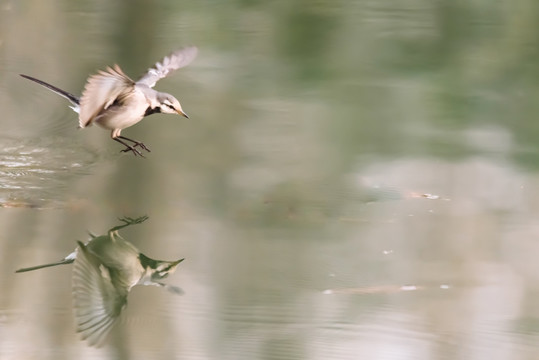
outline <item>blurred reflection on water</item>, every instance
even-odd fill
[[[4,1],[0,6],[0,97],[2,136],[0,140],[0,257],[0,359],[110,358],[255,359],[525,359],[536,358],[539,310],[537,274],[539,188],[536,108],[535,41],[537,14],[531,2],[510,3],[396,2],[356,1],[206,3],[202,2],[64,2],[49,3]],[[12,273],[18,267],[62,257],[90,232],[113,226],[117,217],[148,214],[153,221],[123,234],[143,252],[159,258],[186,257],[171,283],[184,288],[186,295],[176,298],[152,288],[135,288],[109,344],[100,349],[89,349],[74,333],[69,269],[49,269],[21,278]],[[76,118],[61,100],[19,78],[19,72],[37,76],[79,94],[89,73],[119,62],[129,74],[141,73],[165,53],[190,43],[199,46],[200,55],[192,65],[160,83],[161,89],[177,96],[192,120],[155,115],[125,132],[128,137],[141,138],[153,149],[146,160],[120,153],[101,128],[76,131]]]
[[[73,272],[72,280],[73,310],[77,325],[77,330],[90,346],[101,346],[107,338],[110,331],[127,305],[127,297],[133,286],[142,285],[151,285],[160,287],[178,295],[184,292],[179,288],[159,281],[176,271],[177,266],[185,259],[180,259],[173,261],[167,261],[152,259],[142,253],[129,242],[122,238],[118,231],[124,228],[144,222],[149,217],[143,216],[138,218],[120,218],[121,224],[115,226],[102,235],[94,235],[85,243],[78,241],[76,250],[63,257],[61,260],[17,269],[15,273],[24,273],[57,266],[72,264]]]

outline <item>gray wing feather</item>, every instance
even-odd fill
[[[153,88],[157,81],[165,77],[173,71],[186,66],[194,60],[198,52],[198,48],[191,46],[176,51],[165,57],[154,65],[154,67],[149,69],[146,74],[141,77],[137,82],[137,84],[143,84]]]
[[[124,288],[120,289],[116,288],[112,283],[106,268],[102,265],[98,258],[89,251],[84,244],[79,242],[79,246],[80,250],[74,264],[73,277],[73,300],[77,331],[81,333],[83,339],[86,339],[91,346],[97,346],[101,345],[107,334],[108,334],[127,302],[127,296],[128,290]]]
[[[87,81],[80,101],[79,126],[83,128],[90,125],[94,119],[99,113],[108,108],[116,101],[126,97],[133,92],[133,87],[134,83],[121,69],[117,64],[112,68],[108,67],[105,71],[99,71],[99,73],[90,77]]]

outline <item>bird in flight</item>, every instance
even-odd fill
[[[156,113],[178,114],[188,118],[177,99],[170,94],[157,91],[153,89],[157,81],[165,77],[175,70],[186,66],[194,60],[198,51],[196,47],[190,46],[173,52],[158,62],[139,79],[135,81],[128,77],[117,64],[107,68],[88,78],[81,97],[72,94],[43,81],[25,74],[19,75],[43,86],[70,101],[72,109],[79,114],[79,127],[84,128],[96,124],[105,129],[111,130],[111,138],[125,146],[124,152],[130,151],[136,156],[143,156],[141,150],[150,151],[142,142],[120,135],[122,130],[139,122],[146,116]]]
[[[85,244],[79,241],[77,249],[58,262],[19,269],[17,273],[26,272],[48,267],[74,263],[72,282],[73,304],[77,330],[91,346],[100,346],[125,307],[127,303],[127,296],[133,286],[138,285],[152,285],[162,287],[174,293],[179,294],[183,293],[180,288],[159,282],[175,271],[178,265],[183,259],[171,261],[154,260],[139,252],[137,248],[119,235],[118,230],[131,225],[140,223],[146,220],[147,216],[134,219],[128,218],[119,219],[124,223],[109,230],[106,235],[94,236]]]

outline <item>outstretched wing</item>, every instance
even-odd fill
[[[124,74],[119,65],[114,65],[113,69],[109,67],[104,71],[99,71],[99,73],[90,77],[85,86],[80,102],[79,125],[82,128],[88,126],[99,113],[112,105],[116,101],[120,101],[133,91],[134,81]]]
[[[118,288],[113,285],[108,269],[101,263],[97,257],[90,252],[84,244],[78,241],[79,249],[74,265],[73,276],[73,300],[77,331],[81,333],[83,339],[86,339],[91,346],[97,346],[101,345],[106,336],[121,313],[121,312],[127,301],[128,288]]]
[[[149,69],[146,74],[141,77],[137,82],[137,84],[143,84],[153,88],[157,81],[165,77],[173,71],[186,66],[193,61],[199,50],[193,46],[180,49],[163,58],[161,62],[157,62],[154,67]]]

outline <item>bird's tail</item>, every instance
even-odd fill
[[[79,107],[80,103],[80,98],[68,92],[58,88],[50,84],[43,81],[30,76],[24,74],[20,74],[20,76],[37,83],[41,85],[59,95],[65,98],[73,104],[73,106],[71,107],[74,111],[78,112]]]
[[[49,267],[60,265],[70,264],[74,262],[74,259],[62,259],[64,260],[58,262],[40,265],[31,267],[23,268],[17,270],[14,272],[18,273],[36,270],[44,268]]]

